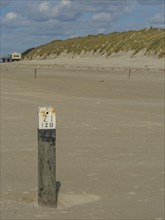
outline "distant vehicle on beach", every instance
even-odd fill
[[[21,60],[21,54],[16,52],[15,52],[11,54],[9,54],[9,55],[5,57],[5,56],[1,58],[2,62],[8,62],[17,61]]]

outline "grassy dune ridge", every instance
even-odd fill
[[[150,28],[146,29],[148,28],[136,31],[131,30],[126,32],[115,32],[105,35],[101,34],[95,35],[90,35],[83,37],[78,37],[65,40],[55,40],[44,45],[38,46],[40,47],[32,48],[27,50],[22,54],[24,59],[29,59],[27,60],[36,59],[44,59],[52,57],[56,57],[62,54],[71,54],[75,56],[83,54],[90,53],[108,57],[114,53],[132,51],[132,56],[136,55],[138,52],[142,51],[146,55],[154,55],[160,58],[165,57],[165,29]]]

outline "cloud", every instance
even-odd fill
[[[12,28],[17,27],[17,28],[21,26],[25,26],[25,25],[29,24],[29,21],[21,16],[19,13],[13,12],[8,12],[2,20],[1,24],[2,26],[3,27],[8,28]]]
[[[159,13],[157,14],[151,18],[151,22],[154,24],[165,25],[165,20],[164,13]]]
[[[74,6],[78,3],[75,3],[75,1],[63,0],[59,0],[61,1],[45,1],[41,2],[37,1],[33,3],[28,5],[28,10],[23,9],[22,12],[23,13],[31,20],[40,22],[47,21],[51,19],[56,20],[63,21],[67,20],[68,21],[77,19],[81,14],[81,8]]]
[[[116,0],[118,1],[110,0],[108,1],[104,0],[100,1],[94,0],[93,1],[87,2],[86,3],[87,8],[85,9],[95,12],[117,12],[121,11],[121,10],[125,12],[132,11],[132,10],[135,5],[136,1],[134,0],[131,1],[127,0]]]
[[[102,12],[94,15],[93,14],[92,20],[95,22],[109,22],[113,20],[113,17],[108,13],[107,13]]]
[[[153,6],[156,5],[154,6],[163,5],[165,4],[164,0],[137,0],[137,4],[138,3],[141,5],[149,6]]]
[[[114,1],[110,0],[109,3],[109,4],[106,2],[104,2],[104,6],[100,4],[102,3],[101,2],[97,2],[97,7],[95,7],[95,12],[93,13],[92,20],[93,22],[97,23],[98,26],[100,23],[104,23],[106,27],[107,22],[110,26],[110,23],[112,23],[118,20],[125,14],[130,14],[133,10],[135,6],[135,2],[128,2],[127,0],[123,1]],[[91,10],[92,12],[92,8],[91,6]],[[90,10],[89,8],[88,10]]]
[[[100,14],[105,13],[111,14],[111,18],[117,14],[118,13],[120,14],[125,13],[129,13],[133,10],[135,3],[135,1],[121,0],[116,1],[112,0],[107,1],[103,0],[102,1],[94,0],[90,1],[84,0],[85,1],[74,0],[76,1],[70,0],[57,0],[55,1],[35,1],[28,4],[27,3],[27,7],[22,8],[19,12],[19,14],[21,10],[22,15],[26,16],[28,18],[27,19],[40,22],[47,21],[51,19],[61,21],[75,21],[81,18],[85,13],[98,14],[96,17]]]
[[[47,12],[50,10],[50,6],[49,2],[41,2],[43,3],[39,4],[39,10],[41,13],[44,12],[42,13]]]
[[[8,12],[10,13],[6,14],[5,19],[7,21],[13,20],[18,18],[20,16],[18,14],[13,12]]]
[[[0,3],[0,7],[5,7],[10,4],[10,0],[1,0]]]

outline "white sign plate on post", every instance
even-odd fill
[[[56,127],[56,119],[55,108],[51,107],[39,107],[38,111],[39,115],[39,129],[55,129]]]

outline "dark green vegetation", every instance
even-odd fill
[[[131,30],[126,32],[116,32],[105,35],[101,34],[97,35],[89,35],[85,37],[80,37],[64,40],[56,40],[44,45],[26,51],[22,54],[24,59],[33,59],[37,58],[40,59],[46,58],[51,55],[55,56],[55,57],[63,53],[77,55],[84,54],[89,52],[94,54],[95,53],[102,55],[110,56],[112,53],[134,51],[132,56],[143,50],[145,55],[155,55],[161,58],[165,56],[165,29],[150,28],[146,29],[148,28],[136,31]]]

